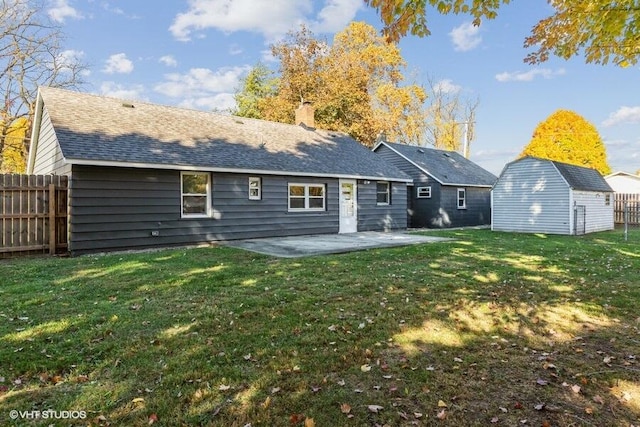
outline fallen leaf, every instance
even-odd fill
[[[301,370],[301,368],[297,365],[296,365],[292,368],[293,372],[300,372]]]
[[[360,370],[363,372],[367,372],[371,371],[372,367],[370,365],[366,364],[362,365],[361,364]]]
[[[534,409],[538,411],[542,411],[545,407],[545,405],[543,402],[542,404],[538,404],[534,406]]]
[[[446,408],[447,406],[447,405],[443,400],[439,400],[438,403],[438,407],[442,408]]]
[[[345,403],[344,403],[340,405],[341,412],[344,414],[348,414],[350,413],[352,408],[351,407],[349,404]]]
[[[290,424],[292,425],[296,425],[303,421],[305,417],[303,414],[292,414],[290,417]]]
[[[140,403],[144,402],[144,398],[140,397],[136,398],[135,397],[132,401],[132,403]]]
[[[499,407],[499,408],[503,413],[507,413],[508,412],[507,408],[503,407]]]
[[[220,385],[218,389],[221,391],[226,391],[230,389],[231,387],[228,385],[226,385],[222,384],[224,385]]]
[[[517,409],[523,409],[523,405],[519,402],[517,402],[514,404],[514,408]]]
[[[457,357],[455,357],[454,360],[454,362],[461,363],[464,361],[461,358]]]
[[[414,417],[418,419],[423,417],[423,414],[418,412],[414,412]]]
[[[578,385],[573,385],[571,388],[574,393],[580,393],[581,389],[582,388]]]
[[[612,357],[608,356],[603,359],[603,363],[608,364],[610,364],[612,360]]]
[[[585,409],[585,413],[588,413],[586,414],[592,415],[594,411],[595,410],[591,407],[586,407]]]
[[[79,375],[76,379],[77,382],[82,383],[87,382],[89,379],[87,375]]]
[[[158,417],[157,414],[154,413],[149,416],[148,424],[151,425],[158,421]]]
[[[545,379],[538,378],[536,381],[537,384],[543,386],[544,386],[548,385],[548,381],[544,380]]]
[[[279,392],[282,389],[279,387],[273,387],[271,390],[271,394],[275,394]]]
[[[446,419],[447,415],[446,410],[446,408],[443,408],[439,413],[438,411],[437,418],[442,420]]]
[[[315,423],[313,418],[306,418],[304,422],[304,427],[315,427]]]
[[[368,409],[370,412],[377,413],[385,408],[381,407],[383,406],[377,405],[368,405]]]
[[[603,398],[600,395],[596,395],[593,397],[593,401],[602,405],[604,402]]]
[[[542,427],[551,427],[551,423],[550,425],[549,421],[545,420],[542,424]]]
[[[262,405],[261,405],[264,410],[268,409],[271,403],[271,397],[269,396],[267,396]]]
[[[499,418],[497,417],[493,417],[490,422],[494,424],[499,422]]]

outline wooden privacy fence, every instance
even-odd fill
[[[21,254],[38,252],[53,254],[66,252],[68,244],[67,239],[67,210],[68,176],[0,174],[0,258]]]
[[[640,225],[640,194],[634,193],[615,193],[614,198],[614,222],[617,224],[625,224],[625,204],[627,207],[627,219],[629,224],[634,225]]]

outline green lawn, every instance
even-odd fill
[[[207,426],[414,426],[640,426],[640,233],[636,229],[625,243],[619,231],[578,237],[510,234],[472,230],[436,232],[457,241],[300,259],[279,259],[225,247],[174,250],[65,259],[48,258],[0,260],[0,425]],[[12,409],[28,416],[36,411],[86,411],[83,421],[10,419]]]

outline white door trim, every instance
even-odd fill
[[[357,232],[357,181],[348,179],[340,179],[339,182],[340,191],[339,202],[340,207],[339,212],[340,219],[339,222],[339,233],[350,233]]]

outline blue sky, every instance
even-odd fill
[[[360,0],[129,0],[45,0],[47,14],[62,26],[66,36],[66,55],[76,56],[89,65],[84,91],[105,95],[205,110],[233,107],[233,95],[247,71],[259,61],[273,65],[268,46],[304,22],[316,35],[330,39],[351,21],[364,21],[381,28],[379,17]],[[558,109],[574,110],[596,126],[606,144],[611,169],[634,172],[640,168],[640,66],[618,68],[614,66],[589,65],[580,57],[567,61],[554,58],[538,67],[522,62],[527,52],[522,45],[532,26],[552,11],[545,0],[527,0],[502,7],[498,18],[473,28],[467,16],[443,16],[433,13],[428,17],[433,35],[426,38],[406,37],[399,44],[407,64],[406,75],[420,84],[428,85],[428,78],[467,98],[479,98],[475,139],[471,146],[471,159],[495,174],[518,155],[529,141],[536,125]]]

